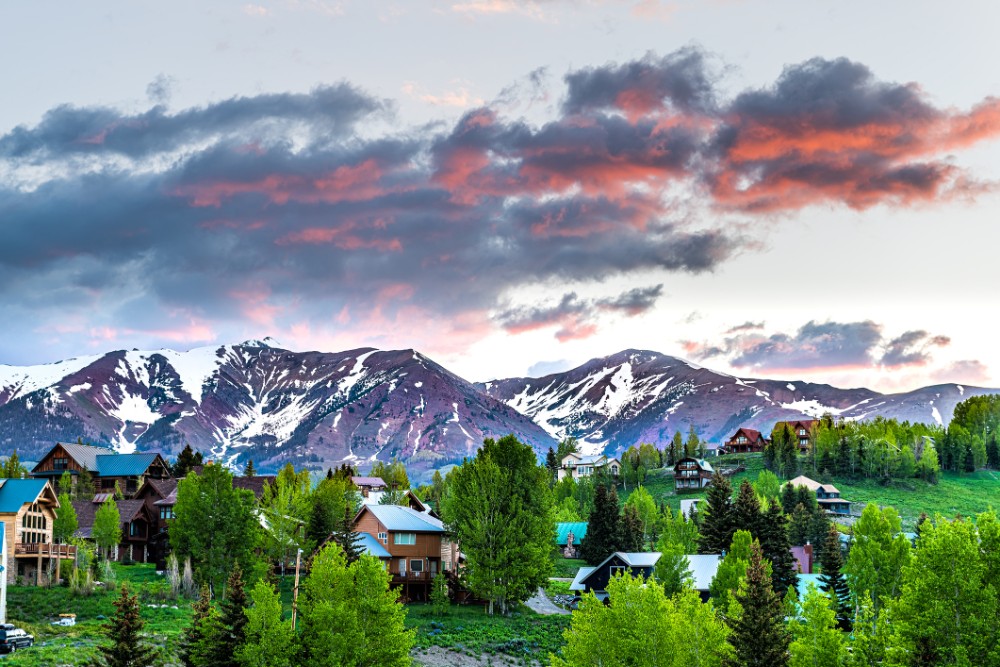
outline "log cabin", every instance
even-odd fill
[[[724,445],[726,453],[761,453],[768,442],[759,431],[750,428],[740,427],[730,438]]]
[[[76,558],[76,547],[71,545],[54,544],[52,531],[59,503],[51,483],[42,479],[0,479],[0,518],[5,524],[6,549],[8,558],[4,566],[8,584],[16,584],[20,581],[41,585],[60,578],[61,559]]]
[[[703,459],[696,459],[692,457],[687,457],[678,461],[674,466],[675,490],[681,492],[699,490],[708,486],[711,482],[714,470],[710,463]]]

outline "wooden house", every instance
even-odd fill
[[[616,552],[596,567],[581,567],[569,588],[581,595],[586,592],[592,592],[600,599],[607,600],[607,583],[619,572],[648,579],[652,575],[656,563],[661,556],[661,552],[648,552],[636,553]],[[698,591],[703,600],[708,600],[710,585],[716,574],[722,556],[715,554],[686,555],[693,589]]]
[[[155,523],[152,512],[143,500],[137,499],[116,500],[116,504],[120,517],[122,534],[120,542],[107,557],[112,560],[143,562],[150,562],[149,542],[154,533]],[[75,536],[84,539],[93,540],[92,531],[98,509],[113,497],[108,494],[96,494],[92,500],[72,501],[77,514],[78,526]]]
[[[820,507],[829,513],[841,515],[850,515],[850,501],[841,498],[839,490],[831,484],[822,484],[811,479],[805,476],[799,476],[786,483],[794,487],[803,486],[816,494],[817,502]]]
[[[762,452],[768,441],[759,431],[741,426],[725,443],[724,448],[727,453],[737,453],[741,454]]]
[[[169,466],[159,453],[142,453],[119,454],[108,448],[77,444],[56,444],[31,471],[32,477],[52,480],[54,485],[65,471],[69,471],[75,482],[82,470],[88,470],[93,477],[96,492],[113,493],[117,484],[123,495],[132,498],[147,479],[162,480],[171,478]]]
[[[3,564],[8,584],[15,584],[19,581],[40,585],[60,576],[61,558],[76,558],[76,546],[54,544],[52,532],[59,504],[52,485],[45,479],[0,479],[0,518],[5,524],[4,534],[6,541],[7,562]]]
[[[384,480],[378,477],[352,476],[351,481],[358,489],[363,499],[372,499],[376,504],[380,498],[381,495],[388,487]]]
[[[814,427],[819,424],[819,420],[813,419],[801,419],[803,420],[782,421],[776,422],[772,430],[772,439],[773,434],[787,427],[797,441],[801,451],[808,451],[812,443],[813,431]]]
[[[169,541],[167,533],[168,522],[173,518],[173,507],[176,501],[177,480],[172,479],[166,480],[147,480],[136,495],[136,499],[144,501],[152,521],[149,540],[147,544],[147,562],[155,562],[160,570],[166,569],[166,559],[169,552]],[[157,504],[166,501],[166,505]]]
[[[429,512],[422,512],[408,506],[386,505],[363,505],[354,520],[355,531],[372,537],[389,555],[387,566],[392,578],[392,585],[402,587],[403,596],[409,599],[428,599],[431,582],[438,571],[453,572],[458,565],[458,548],[450,540],[441,521]]]
[[[557,476],[560,480],[567,476],[579,479],[592,476],[597,471],[604,469],[613,477],[619,477],[621,465],[617,458],[609,458],[604,455],[583,455],[576,453],[571,453],[563,458]]]
[[[675,489],[680,492],[702,489],[708,486],[714,473],[713,467],[706,460],[687,457],[678,461],[674,467]]]

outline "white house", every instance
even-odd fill
[[[589,477],[601,468],[607,468],[612,477],[617,477],[620,473],[620,461],[615,458],[609,458],[604,455],[581,455],[577,453],[570,453],[562,460],[558,475],[560,480],[567,476],[571,476],[575,479]]]

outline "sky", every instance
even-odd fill
[[[805,3],[798,0],[280,0],[159,3],[126,1],[4,3],[0,14],[0,226],[0,364],[35,364],[122,348],[183,349],[271,336],[291,350],[418,349],[469,380],[551,373],[628,348],[654,350],[745,377],[775,377],[897,392],[943,381],[1000,388],[1000,346],[995,345],[1000,147],[999,3],[984,1],[962,5],[919,1]]]

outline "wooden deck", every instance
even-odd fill
[[[77,554],[77,547],[73,545],[45,543],[15,543],[15,557],[31,557],[35,558],[42,557],[75,558]]]

